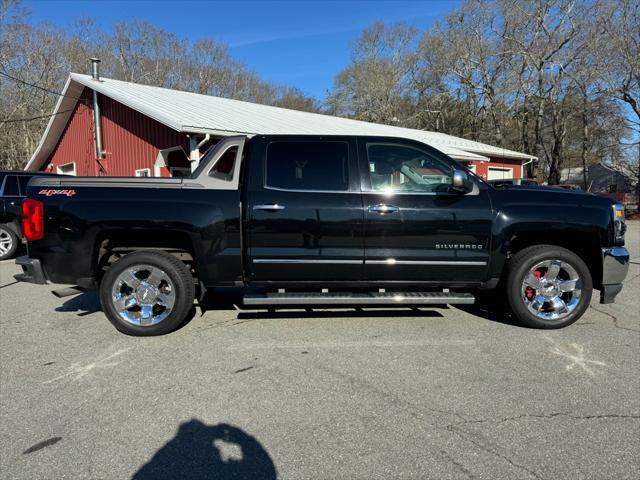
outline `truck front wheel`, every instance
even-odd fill
[[[593,287],[590,272],[584,261],[574,253],[564,248],[552,245],[536,245],[517,252],[509,261],[505,286],[508,305],[516,318],[523,324],[531,328],[551,329],[560,328],[570,325],[579,319],[589,306]]]
[[[189,270],[182,261],[163,251],[138,251],[125,256],[113,264],[105,274],[100,285],[100,299],[104,313],[117,329],[123,333],[135,336],[151,336],[165,334],[177,328],[185,319],[193,306],[195,294],[194,280]]]

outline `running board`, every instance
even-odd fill
[[[475,300],[474,296],[468,293],[430,292],[386,292],[352,293],[325,292],[321,293],[299,293],[282,293],[248,294],[243,297],[243,305],[253,306],[302,305],[306,306],[325,305],[387,305],[432,305],[455,304],[473,304]]]

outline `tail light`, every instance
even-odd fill
[[[28,242],[42,239],[44,235],[44,222],[43,203],[39,201],[28,198],[25,198],[22,203],[22,221],[23,233]]]

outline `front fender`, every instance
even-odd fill
[[[536,204],[528,203],[503,205],[497,213],[492,230],[492,251],[489,278],[497,278],[501,276],[510,252],[535,244],[552,244],[564,246],[573,250],[598,249],[608,243],[608,232],[611,213],[597,205],[585,205],[577,206],[550,202]],[[594,277],[594,282],[597,283],[598,279]]]

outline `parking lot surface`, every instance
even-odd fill
[[[104,317],[95,294],[58,299],[49,293],[53,288],[13,283],[16,267],[11,260],[0,263],[0,421],[0,477],[4,479],[156,479],[160,478],[415,479],[553,479],[557,478],[620,479],[640,477],[640,223],[630,221],[627,242],[633,261],[624,289],[614,305],[599,305],[596,297],[582,320],[564,330],[540,331],[521,328],[487,314],[453,308],[403,310],[240,312],[232,309],[207,312],[171,335],[153,338],[131,338],[118,333]]]

